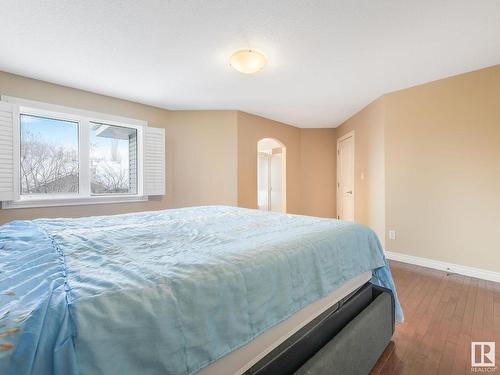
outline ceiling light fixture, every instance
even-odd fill
[[[266,57],[261,53],[255,50],[249,49],[244,49],[234,52],[230,59],[230,65],[236,70],[242,73],[247,74],[252,74],[257,72],[261,70],[265,65],[267,61]]]

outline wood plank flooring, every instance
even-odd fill
[[[497,342],[496,359],[498,369],[492,373],[500,373],[500,284],[473,278],[391,261],[391,269],[405,316],[405,322],[397,325],[392,341],[372,371],[371,375],[400,374],[428,375],[433,374],[472,374],[470,352],[471,341],[493,341]]]

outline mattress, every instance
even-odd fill
[[[238,375],[242,374],[249,369],[266,355],[292,335],[331,307],[339,302],[362,286],[367,282],[370,281],[372,276],[371,272],[365,272],[349,280],[323,298],[309,304],[285,320],[267,330],[245,345],[221,358],[207,367],[198,372],[198,375],[210,375],[231,374]]]

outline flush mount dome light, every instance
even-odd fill
[[[231,56],[230,60],[230,64],[233,68],[242,73],[246,74],[250,74],[255,73],[261,70],[265,65],[267,60],[265,56],[261,53],[255,50],[249,49],[246,49],[237,51]]]

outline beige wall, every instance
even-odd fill
[[[257,208],[257,142],[263,138],[273,138],[278,140],[286,146],[286,184],[287,212],[315,216],[334,217],[336,208],[335,197],[336,170],[335,157],[335,129],[302,129],[243,112],[238,112],[238,143],[237,147],[238,159],[238,205],[242,207]]]
[[[144,120],[148,121],[150,126],[166,128],[167,166],[167,194],[163,197],[151,197],[149,202],[22,209],[0,209],[0,224],[17,219],[30,219],[40,217],[73,217],[108,214],[210,204],[238,205],[245,207],[256,207],[256,163],[257,141],[266,137],[275,138],[286,144],[287,160],[287,212],[320,216],[335,216],[335,129],[301,129],[264,118],[237,111],[171,111],[14,75],[0,71],[0,94]]]
[[[237,128],[236,123],[237,111],[172,111],[170,119],[171,158],[173,158],[174,177],[172,181],[174,193],[174,207],[178,207],[213,204],[237,205]]]
[[[300,129],[295,127],[243,112],[238,112],[237,125],[237,146],[238,160],[237,164],[238,194],[238,206],[250,208],[257,208],[257,142],[263,138],[274,138],[278,140],[286,146],[286,177],[287,212],[292,213],[301,213],[301,202],[300,191],[301,177],[300,170],[301,166],[300,157]]]
[[[386,197],[387,229],[397,230],[397,240],[387,242],[387,250],[500,272],[500,243],[498,237],[500,222],[500,64],[493,67],[445,79],[386,95]]]
[[[327,128],[325,129],[300,129],[301,181],[301,214],[324,217],[336,217],[336,129]]]
[[[66,106],[134,118],[148,121],[150,126],[166,128],[166,146],[167,194],[163,197],[153,197],[147,202],[24,209],[0,209],[0,224],[16,219],[30,219],[38,217],[72,217],[109,214],[205,204],[236,204],[236,111],[171,111],[61,86],[6,73],[0,71],[0,94],[18,97]]]
[[[397,240],[385,242],[388,250],[500,272],[500,256],[496,233],[500,219],[500,65],[384,95],[336,129],[300,129],[257,116],[235,111],[170,111],[0,72],[0,94],[7,95],[145,120],[152,126],[165,128],[167,140],[167,196],[140,203],[77,206],[58,208],[0,210],[0,223],[23,218],[97,215],[205,204],[225,204],[256,208],[256,146],[259,139],[269,137],[278,139],[287,146],[287,212],[324,216],[335,216],[335,139],[353,129],[356,133],[356,220],[372,227],[384,241],[388,229],[397,230]]]
[[[335,157],[336,139],[352,129],[356,131],[356,220],[372,227],[384,241],[388,229],[397,230],[397,240],[386,242],[388,250],[500,272],[500,260],[496,231],[500,221],[500,65],[388,94],[372,103],[336,129],[302,129],[238,111],[170,111],[0,72],[0,94],[7,95],[145,120],[152,126],[165,128],[167,139],[167,196],[140,203],[77,206],[58,208],[0,210],[0,223],[23,218],[96,215],[206,204],[225,204],[256,208],[256,146],[259,139],[269,137],[278,139],[287,146],[287,198],[288,212],[322,216],[335,216]]]
[[[356,211],[356,220],[372,227],[386,245],[387,250],[435,260],[500,272],[500,247],[496,233],[500,223],[500,65],[387,94],[372,103],[337,128],[337,138],[354,129],[356,138]],[[388,230],[396,230],[396,240],[388,240]],[[361,180],[362,171],[366,179]]]
[[[336,137],[339,138],[351,131],[355,131],[355,221],[369,226],[377,233],[383,245],[385,240],[385,169],[384,146],[384,129],[385,107],[384,99],[380,97],[337,128]]]

